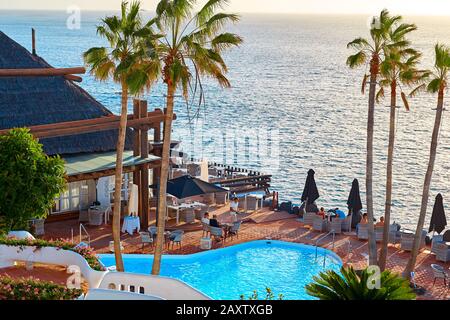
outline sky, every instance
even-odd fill
[[[230,0],[229,11],[244,13],[248,12],[263,13],[302,13],[325,14],[374,14],[385,8],[389,9],[392,13],[398,13],[404,15],[439,15],[450,16],[450,0]],[[16,9],[67,10],[68,7],[75,5],[84,10],[114,10],[119,8],[121,0],[13,0],[0,0],[0,9]],[[158,1],[156,0],[140,0],[143,4],[144,9],[150,10],[154,10]],[[200,3],[205,1],[199,0]]]

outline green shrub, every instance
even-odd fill
[[[399,275],[387,270],[381,273],[379,280],[380,288],[369,288],[370,281],[373,274],[367,269],[362,270],[358,275],[353,268],[346,268],[342,267],[340,273],[330,270],[321,273],[317,276],[313,278],[314,282],[306,286],[306,290],[308,294],[322,300],[413,300],[416,296],[410,287],[408,281]]]
[[[42,145],[30,134],[28,129],[11,129],[6,135],[0,135],[0,228],[4,232],[21,229],[28,229],[29,220],[38,218],[45,218],[52,207],[55,199],[66,188],[64,161],[58,157],[49,157],[44,153]]]
[[[70,289],[64,286],[45,281],[39,281],[32,278],[24,278],[16,279],[6,276],[0,276],[0,299],[13,300],[75,300],[84,292],[80,289]]]

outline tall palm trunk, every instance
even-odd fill
[[[373,151],[374,129],[375,96],[376,94],[377,77],[379,72],[379,57],[375,53],[372,57],[370,64],[370,85],[369,94],[368,113],[367,136],[367,147],[366,170],[366,197],[367,205],[368,227],[369,265],[377,265],[377,251],[373,220],[374,215],[373,210],[373,191],[372,187],[373,173]]]
[[[161,259],[164,243],[165,218],[166,212],[166,196],[169,167],[169,163],[171,139],[172,124],[174,104],[174,100],[175,88],[172,84],[168,84],[166,112],[164,123],[163,145],[161,167],[160,181],[158,199],[158,213],[157,220],[158,222],[156,246],[152,271],[152,275],[158,275],[160,272]]]
[[[420,213],[416,231],[414,241],[413,249],[409,260],[404,272],[404,275],[409,279],[411,276],[411,272],[414,272],[417,257],[420,247],[421,240],[427,209],[431,182],[433,173],[437,150],[439,134],[443,112],[444,98],[444,88],[441,87],[438,94],[438,102],[434,126],[431,143],[428,167],[426,173],[423,188],[422,199]]]
[[[383,231],[383,238],[381,250],[379,260],[379,266],[383,272],[386,266],[388,245],[388,241],[390,224],[390,220],[392,201],[393,166],[395,139],[396,111],[396,94],[397,84],[395,80],[391,84],[391,92],[390,115],[389,134],[388,155],[387,159],[386,182],[386,189],[385,212],[384,217],[385,219]]]
[[[118,141],[117,142],[117,152],[115,176],[114,204],[113,219],[113,224],[112,228],[113,232],[114,250],[117,271],[122,272],[125,270],[121,253],[120,238],[121,205],[122,171],[123,173],[123,156],[126,134],[127,119],[128,107],[127,109],[128,101],[128,88],[125,82],[122,82],[121,114],[120,120]]]

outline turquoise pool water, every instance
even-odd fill
[[[341,259],[331,251],[319,248],[319,259],[315,260],[315,247],[299,244],[277,241],[269,241],[261,240],[185,256],[173,255],[165,255],[162,260],[161,275],[179,279],[208,295],[213,299],[230,300],[237,300],[241,295],[250,296],[255,289],[262,295],[267,287],[271,288],[275,295],[283,294],[285,300],[309,300],[314,298],[307,295],[304,288],[306,284],[310,283],[313,276],[323,270],[323,257],[326,256],[325,268],[338,270],[342,264]],[[153,260],[153,255],[124,255],[125,268],[127,272],[146,274],[150,273]],[[115,265],[114,255],[100,255],[101,262],[107,267]]]

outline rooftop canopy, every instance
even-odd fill
[[[108,152],[106,153],[99,153],[65,156],[64,159],[66,163],[65,167],[69,182],[91,179],[102,176],[114,175],[114,171],[116,166],[116,152]],[[133,151],[125,151],[124,154],[123,164],[124,172],[134,171],[135,167],[148,163],[156,165],[155,166],[159,165],[160,158],[155,156],[150,155],[149,158],[142,158],[138,156],[133,156]],[[95,174],[98,176],[93,176]]]

